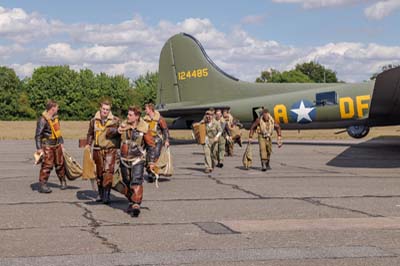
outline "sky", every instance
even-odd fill
[[[236,0],[209,0],[195,1],[171,0],[167,1],[145,0],[80,0],[59,1],[49,0],[0,0],[0,65],[13,68],[21,78],[31,75],[36,67],[48,65],[67,65],[76,70],[88,68],[97,73],[102,72],[112,75],[122,74],[132,79],[148,72],[157,71],[159,55],[163,44],[174,34],[185,32],[194,36],[201,42],[210,58],[224,71],[242,80],[253,82],[263,70],[274,69],[281,71],[290,70],[300,63],[315,61],[336,72],[339,79],[348,82],[362,82],[388,64],[400,64],[400,14],[400,0]]]

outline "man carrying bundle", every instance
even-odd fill
[[[273,131],[276,130],[278,135],[278,147],[281,147],[282,145],[281,128],[279,124],[275,123],[273,118],[269,113],[268,109],[262,109],[261,116],[254,121],[250,129],[249,138],[250,142],[255,131],[257,131],[259,144],[260,154],[261,159],[262,171],[267,171],[265,170],[270,169],[270,158],[272,151],[272,139]]]
[[[214,112],[211,110],[207,110],[204,120],[206,131],[205,144],[203,145],[205,157],[205,173],[209,173],[212,172],[216,161],[217,161],[218,145],[219,138],[222,134],[222,129],[220,123],[214,119]]]
[[[63,154],[63,145],[64,141],[61,132],[59,120],[57,115],[59,106],[55,100],[49,100],[46,105],[46,109],[38,120],[36,130],[35,137],[36,147],[37,149],[36,153],[38,157],[42,157],[42,162],[39,177],[40,186],[38,190],[41,193],[51,193],[52,191],[47,184],[50,173],[55,164],[56,173],[60,181],[60,189],[65,190],[67,187],[65,174],[65,170]]]
[[[155,162],[160,157],[162,146],[169,147],[170,143],[169,142],[169,131],[165,119],[161,116],[159,112],[155,110],[154,104],[149,103],[145,105],[145,110],[146,114],[143,119],[148,125],[155,142],[154,152],[155,156]],[[155,178],[155,173],[153,172],[158,170],[157,169],[151,170],[147,168],[149,174],[148,179],[149,182],[153,182]]]

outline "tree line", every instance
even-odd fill
[[[335,83],[340,82],[336,76],[336,72],[330,69],[326,68],[322,65],[316,62],[311,61],[306,63],[301,64],[297,64],[295,68],[291,70],[281,72],[275,69],[271,69],[266,71],[262,71],[260,77],[256,78],[256,82],[261,83],[325,83]]]
[[[68,66],[44,66],[35,69],[31,77],[20,79],[12,68],[4,67],[0,67],[0,120],[30,120],[35,119],[44,111],[47,100],[54,99],[59,103],[60,107],[59,113],[63,120],[88,120],[98,109],[98,104],[103,100],[107,99],[112,101],[113,105],[113,112],[120,116],[126,113],[130,105],[138,105],[143,107],[146,102],[154,102],[156,98],[156,91],[158,80],[158,73],[148,73],[137,78],[136,80],[132,81],[122,75],[111,76],[104,73],[96,74],[92,71],[88,69],[84,69],[77,71],[72,69]]]
[[[56,100],[60,105],[60,115],[63,120],[87,120],[96,112],[99,103],[105,99],[111,100],[113,104],[113,112],[120,116],[126,113],[129,105],[137,105],[143,107],[145,103],[155,102],[158,82],[158,73],[148,73],[139,77],[133,81],[122,75],[111,76],[104,73],[96,74],[89,69],[74,70],[66,66],[43,66],[35,69],[31,77],[20,79],[12,68],[0,66],[0,120],[29,120],[36,119],[45,108],[46,102],[50,99]],[[302,64],[298,64],[294,69],[281,72],[274,69],[262,72],[255,82],[282,83],[335,83],[339,82],[335,71],[331,70],[316,62],[308,62]],[[393,64],[382,67],[382,72],[398,66]],[[372,75],[371,79],[375,78],[380,72]]]

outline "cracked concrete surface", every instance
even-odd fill
[[[32,164],[31,154],[34,149],[33,142],[25,141],[0,141],[0,265],[178,265],[182,264],[209,265],[400,265],[400,230],[396,226],[388,227],[390,217],[400,217],[400,182],[398,175],[400,164],[400,140],[387,141],[349,142],[338,143],[298,142],[274,150],[271,165],[273,170],[261,173],[256,151],[252,170],[245,171],[241,167],[241,156],[244,150],[237,148],[235,157],[226,157],[224,169],[217,169],[211,174],[203,174],[203,160],[201,147],[193,144],[180,144],[172,147],[176,172],[173,177],[161,181],[159,190],[152,184],[146,184],[141,216],[135,219],[125,213],[127,202],[122,195],[113,191],[112,202],[109,206],[97,203],[89,182],[80,180],[68,182],[69,190],[59,191],[57,178],[53,171],[49,181],[54,193],[46,195],[36,192],[39,167]],[[65,145],[69,152],[80,161],[82,157],[82,150],[76,149],[77,141],[69,140]],[[290,230],[283,225],[303,228],[298,230]],[[307,227],[307,220],[319,226]],[[266,230],[268,224],[275,226],[275,230]],[[251,230],[239,230],[251,224]]]

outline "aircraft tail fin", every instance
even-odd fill
[[[165,44],[161,52],[159,62],[159,80],[156,103],[161,106],[173,103],[189,102],[192,103],[205,103],[214,102],[218,99],[230,99],[240,96],[239,83],[237,79],[227,74],[215,65],[205,52],[199,41],[189,34],[181,33],[171,37]]]

